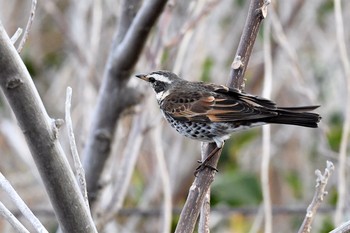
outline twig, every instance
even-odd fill
[[[10,105],[15,115],[21,129],[24,133],[25,137],[46,189],[60,225],[65,232],[82,232],[86,233],[91,232],[97,232],[89,212],[85,205],[72,171],[65,156],[61,146],[57,139],[57,127],[48,115],[27,69],[13,45],[1,23],[0,24],[0,86]]]
[[[311,203],[307,209],[307,212],[303,222],[298,232],[299,233],[307,233],[311,232],[312,223],[315,216],[319,207],[323,201],[324,196],[328,194],[325,190],[328,180],[332,173],[334,169],[334,166],[332,162],[328,161],[327,162],[327,166],[323,175],[320,170],[316,170],[315,173],[317,177],[316,182],[316,188],[315,193],[313,199]]]
[[[21,223],[9,210],[5,207],[1,201],[0,202],[0,216],[1,216],[10,223],[12,227],[17,231],[15,232],[22,233],[30,233]]]
[[[25,203],[17,193],[15,190],[1,172],[0,173],[0,188],[4,190],[9,196],[12,201],[18,208],[26,219],[31,223],[34,228],[36,232],[41,233],[48,233],[48,232],[38,219],[35,216]]]
[[[262,129],[263,133],[262,138],[263,143],[262,146],[262,153],[261,174],[261,178],[263,198],[263,202],[264,218],[265,222],[264,227],[265,227],[264,232],[267,233],[272,233],[272,215],[271,198],[269,180],[269,167],[271,156],[271,129],[269,125],[265,125]],[[270,33],[271,25],[271,21],[269,20],[265,23],[264,34],[264,63],[265,67],[264,72],[264,79],[263,92],[262,96],[266,98],[270,98],[271,94],[272,84],[272,67],[271,46]]]
[[[69,141],[70,145],[71,154],[73,159],[75,171],[76,171],[76,176],[79,187],[85,201],[85,203],[88,209],[89,209],[89,205],[87,193],[85,176],[85,172],[81,163],[79,155],[77,148],[74,134],[72,121],[70,113],[71,107],[72,88],[71,87],[67,87],[66,93],[65,112],[65,120],[67,128]]]
[[[170,232],[171,230],[171,225],[172,207],[171,190],[169,174],[166,166],[166,162],[164,157],[164,153],[163,149],[161,145],[162,140],[161,127],[157,126],[154,130],[154,135],[153,139],[155,151],[155,155],[157,159],[158,164],[159,176],[161,180],[161,186],[163,193],[163,222],[161,226],[160,232]]]
[[[183,26],[180,30],[180,32],[166,42],[164,44],[165,47],[172,47],[179,43],[187,33],[187,32],[192,30],[206,15],[211,12],[220,1],[216,0],[209,1],[206,5],[198,14],[188,21]]]
[[[32,0],[30,16],[27,23],[22,39],[17,49],[18,54],[19,53],[21,52],[28,37],[35,15],[36,8],[37,4],[37,0]]]
[[[11,38],[11,41],[14,45],[22,33],[23,31],[23,29],[22,28],[18,28],[14,34]]]
[[[347,196],[346,166],[346,160],[347,148],[349,139],[350,127],[350,106],[349,108],[350,100],[350,64],[348,56],[346,51],[347,51],[344,32],[344,26],[342,18],[341,0],[334,0],[334,9],[336,24],[337,43],[338,45],[340,57],[344,71],[345,75],[346,85],[346,103],[347,103],[345,115],[345,121],[343,125],[342,132],[339,154],[339,158],[338,165],[339,163],[338,174],[338,198],[336,211],[335,216],[335,224],[338,225],[343,221],[344,215],[345,203]]]

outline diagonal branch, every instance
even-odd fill
[[[97,232],[89,212],[85,205],[83,199],[63,151],[57,139],[58,130],[54,120],[49,117],[31,78],[29,73],[7,34],[0,22],[0,86],[8,101],[16,117],[20,127],[24,134],[27,142],[48,194],[63,232]]]
[[[244,89],[244,75],[254,43],[258,33],[260,24],[265,17],[267,12],[266,6],[268,5],[268,1],[260,0],[251,0],[246,21],[237,51],[237,53],[231,67],[230,76],[228,81],[228,85],[242,90]],[[214,178],[216,173],[214,170],[208,168],[201,171],[196,178],[190,189],[186,202],[180,216],[180,218],[175,232],[193,232],[199,214],[200,208]],[[210,153],[215,149],[216,145],[215,143],[203,143],[202,148],[202,159],[207,158]],[[221,153],[220,149],[210,160],[209,166],[216,167]]]
[[[89,196],[89,202],[95,202],[99,188],[99,180],[105,164],[109,156],[111,150],[111,146],[119,117],[124,109],[139,102],[141,95],[135,90],[126,87],[126,84],[135,65],[141,53],[149,33],[162,11],[167,1],[165,0],[153,0],[149,1],[145,1],[141,8],[132,21],[131,18],[133,14],[126,10],[123,10],[123,16],[129,18],[119,22],[122,26],[117,33],[112,48],[105,70],[102,85],[100,90],[91,130],[83,155],[83,162],[86,173],[87,185]],[[133,9],[131,4],[138,2],[132,1],[127,5],[128,1],[124,1],[123,6],[129,9]],[[130,27],[127,26],[130,22]]]
[[[267,6],[270,2],[267,0],[252,0],[250,4],[247,18],[241,38],[238,47],[234,60],[231,65],[230,76],[227,83],[229,87],[234,87],[244,91],[244,76],[252,51],[254,43],[259,31],[260,24],[267,14]]]

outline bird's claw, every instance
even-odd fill
[[[194,172],[194,176],[197,177],[198,173],[202,171],[206,168],[208,168],[213,171],[218,172],[218,169],[206,163],[208,162],[206,161],[203,162],[199,160],[197,162],[201,164],[196,168]]]

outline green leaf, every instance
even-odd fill
[[[219,204],[225,203],[231,206],[235,206],[252,205],[261,203],[262,199],[262,194],[259,180],[256,176],[252,174],[247,172],[237,171],[231,171],[221,175],[219,174],[217,178],[212,187],[212,204]]]

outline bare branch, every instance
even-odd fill
[[[210,231],[209,225],[210,209],[210,187],[206,195],[205,196],[202,206],[201,205],[200,216],[198,226],[198,232],[201,233],[209,233]]]
[[[233,63],[230,74],[230,77],[228,81],[229,85],[239,89],[243,89],[243,76],[250,57],[254,42],[258,32],[260,24],[266,15],[265,7],[270,3],[268,1],[258,0],[252,0],[250,4],[249,10],[246,22],[239,45],[236,56]],[[191,187],[186,202],[180,216],[180,218],[175,232],[193,232],[197,218],[198,218],[200,208],[212,182],[213,182],[216,171],[208,168],[198,173],[198,175]],[[207,158],[208,156],[216,147],[216,143],[202,143],[202,158]],[[221,153],[220,149],[210,160],[209,166],[216,167]]]
[[[266,7],[269,3],[269,1],[259,0],[251,0],[250,4],[247,18],[242,35],[240,40],[235,58],[232,64],[228,82],[228,86],[237,88],[243,91],[244,87],[244,76],[255,41],[256,38],[259,31],[259,26],[262,21],[266,16]]]
[[[14,45],[22,33],[23,31],[23,29],[22,28],[18,28],[14,34],[11,38],[11,41]]]
[[[348,221],[344,223],[340,225],[340,226],[333,230],[328,233],[349,233],[350,231],[350,221]]]
[[[311,232],[311,225],[319,207],[323,201],[324,196],[328,194],[325,190],[328,180],[332,173],[334,169],[334,166],[332,162],[328,161],[327,162],[327,166],[323,175],[322,175],[321,171],[317,170],[316,169],[315,173],[317,177],[316,182],[316,188],[315,193],[313,199],[311,203],[307,209],[307,212],[303,222],[298,232],[299,233],[307,233]]]
[[[41,233],[48,233],[48,232],[38,219],[35,216],[25,203],[18,194],[1,172],[0,173],[0,187],[8,194],[12,201],[18,208],[26,219],[30,222],[36,231],[36,232]]]
[[[116,184],[114,188],[114,194],[110,203],[111,203],[105,211],[104,209],[105,214],[101,216],[97,224],[98,229],[102,229],[106,223],[106,222],[110,221],[121,208],[124,202],[127,193],[127,189],[129,185],[139,153],[140,146],[143,140],[142,132],[143,122],[143,118],[142,114],[134,116],[132,127],[130,132],[128,136],[129,138],[123,152],[123,156],[118,169],[117,179]]]
[[[22,233],[30,233],[21,223],[9,210],[5,207],[1,201],[0,202],[0,216],[1,216],[10,223],[12,227],[17,231],[15,232]]]
[[[85,205],[67,160],[61,147],[57,139],[57,127],[49,117],[31,78],[28,71],[22,61],[2,25],[0,23],[0,86],[10,105],[25,136],[33,157],[44,183],[51,202],[55,210],[56,215],[63,231],[68,232],[96,232],[94,225],[88,210]]]
[[[216,171],[208,167],[199,172],[190,189],[189,193],[182,211],[180,215],[180,218],[175,231],[176,233],[189,232],[193,232],[199,213],[201,207],[204,199],[209,189],[211,184],[214,180],[215,175]],[[202,143],[202,150],[206,150],[202,154],[209,155],[216,147],[216,143]],[[220,154],[222,150],[218,150],[218,152],[214,155],[212,159],[208,161],[208,166],[215,167],[217,166],[218,159],[213,159],[219,157],[218,154]]]
[[[186,34],[187,32],[192,30],[203,18],[211,12],[220,1],[218,0],[213,0],[209,2],[208,2],[200,12],[191,19],[184,24],[182,28],[181,27],[180,32],[166,42],[165,43],[165,47],[170,47],[174,46],[179,43]]]
[[[21,52],[28,37],[35,15],[36,8],[37,4],[37,0],[32,0],[30,16],[27,23],[22,39],[17,49],[18,54],[19,53]]]
[[[71,105],[72,90],[71,87],[67,87],[66,95],[65,110],[65,120],[67,128],[72,158],[73,158],[74,166],[76,173],[77,181],[80,188],[80,190],[84,198],[87,208],[89,208],[88,198],[87,193],[85,176],[85,172],[81,163],[79,155],[77,148],[74,134],[72,121],[70,113]]]
[[[109,56],[108,62],[105,69],[103,81],[99,94],[97,106],[94,117],[91,131],[84,151],[83,162],[86,172],[87,186],[89,193],[89,199],[90,203],[96,199],[99,186],[98,182],[106,161],[109,156],[114,135],[118,119],[120,115],[126,107],[125,102],[130,102],[130,100],[136,100],[132,102],[136,104],[141,96],[137,91],[126,90],[126,84],[131,72],[139,57],[148,35],[152,27],[166,4],[166,0],[153,0],[144,2],[141,8],[132,22],[124,37],[120,36],[114,40],[113,49]],[[120,31],[117,35],[123,35]],[[119,41],[121,37],[123,40]]]
[[[350,108],[347,106],[345,114],[345,121],[343,125],[342,132],[340,147],[339,152],[339,160],[338,179],[339,183],[337,187],[338,187],[338,198],[336,211],[335,216],[335,224],[338,225],[344,220],[344,216],[345,204],[348,194],[347,190],[346,171],[346,162],[347,158],[346,157],[350,131]],[[340,58],[344,71],[345,78],[346,82],[346,102],[350,104],[350,62],[347,54],[346,41],[344,33],[344,26],[342,17],[341,0],[334,0],[334,7],[336,23],[337,42],[339,50]]]
[[[264,228],[265,226],[264,233],[272,233],[272,210],[271,201],[270,184],[269,177],[271,154],[271,129],[269,125],[265,125],[262,129],[263,135],[262,153],[261,174],[261,179],[263,198],[264,221],[265,221]],[[271,22],[267,21],[265,25],[264,36],[264,65],[265,63],[264,76],[263,97],[268,98],[271,96],[272,78],[272,67],[271,44],[270,34]]]
[[[153,138],[154,146],[155,150],[155,154],[158,164],[159,176],[161,180],[161,185],[163,193],[163,222],[161,226],[160,232],[170,232],[171,230],[172,205],[171,192],[171,188],[169,174],[167,169],[166,164],[163,147],[161,146],[162,138],[161,129],[159,126],[154,129],[154,132],[155,136],[151,138]]]

